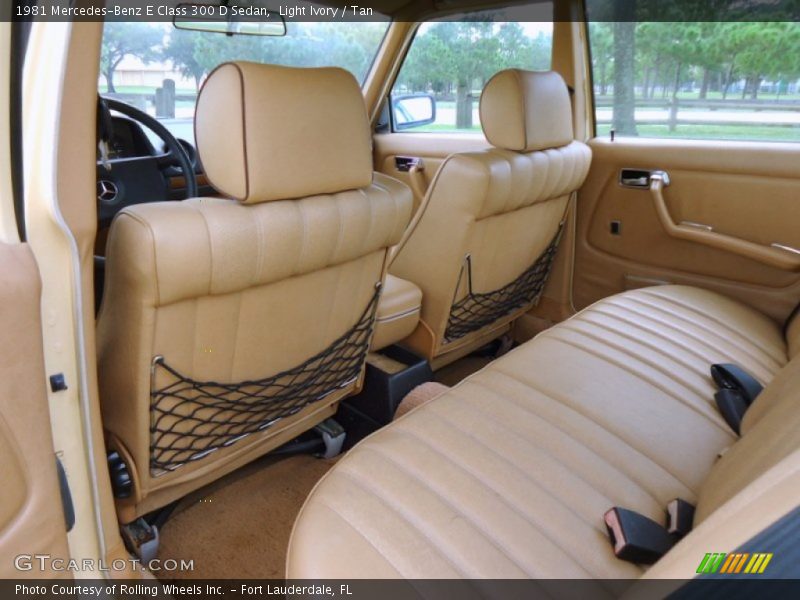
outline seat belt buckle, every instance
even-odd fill
[[[737,365],[728,363],[711,364],[710,371],[711,376],[720,391],[725,390],[732,390],[740,393],[744,401],[748,407],[757,397],[763,389],[762,384],[746,371]]]
[[[633,511],[618,507],[613,507],[604,514],[604,519],[615,555],[619,559],[638,564],[653,564],[669,551],[675,543],[674,539],[663,526],[649,518]]]
[[[134,521],[121,527],[121,532],[123,541],[128,550],[139,558],[145,565],[153,560],[157,557],[159,545],[159,532],[157,527],[148,523],[141,517]]]
[[[764,388],[753,376],[737,365],[726,363],[711,364],[710,373],[718,389],[715,395],[715,400],[718,408],[725,421],[739,435],[742,420],[748,408]]]
[[[325,445],[325,451],[317,455],[318,457],[328,459],[338,456],[342,451],[346,437],[346,432],[340,424],[332,418],[329,418],[318,424],[313,430],[320,434]]]
[[[747,402],[741,391],[728,388],[720,388],[715,394],[714,398],[719,411],[724,420],[736,434],[741,434],[741,424],[748,407]]]
[[[680,498],[675,498],[667,504],[667,513],[668,517],[667,532],[679,539],[685,536],[692,530],[695,511],[694,505]]]

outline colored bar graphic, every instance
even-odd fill
[[[762,574],[773,557],[773,553],[733,553],[729,554],[723,553],[706,553],[697,568],[696,573],[711,574],[719,572],[721,574]]]

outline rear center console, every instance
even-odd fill
[[[414,331],[419,321],[422,296],[421,290],[413,283],[388,274],[378,307],[374,336],[370,353],[367,358],[364,384],[360,393],[345,400],[340,404],[336,419],[347,431],[346,448],[350,447],[365,436],[391,422],[402,399],[415,387],[432,380],[433,373],[427,360],[417,355],[398,344]]]
[[[422,299],[422,291],[417,285],[409,281],[387,274],[377,309],[375,328],[371,349],[377,351],[388,346],[399,342],[410,335],[419,323]]]

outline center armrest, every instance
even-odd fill
[[[422,292],[418,286],[409,281],[387,274],[377,309],[377,314],[374,335],[371,350],[376,351],[398,342],[405,338],[413,332],[419,321],[422,297]]]

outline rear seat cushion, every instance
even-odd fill
[[[766,383],[787,362],[786,345],[776,324],[744,306],[713,293],[681,286],[665,286],[630,292],[598,302],[567,322],[548,330],[429,403],[365,440],[338,463],[310,496],[297,521],[289,551],[287,573],[290,578],[383,577],[561,577],[629,578],[639,576],[642,568],[614,558],[601,518],[610,506],[623,505],[661,521],[667,501],[678,496],[694,503],[718,453],[736,440],[715,409],[708,368],[714,362],[736,362]]]

